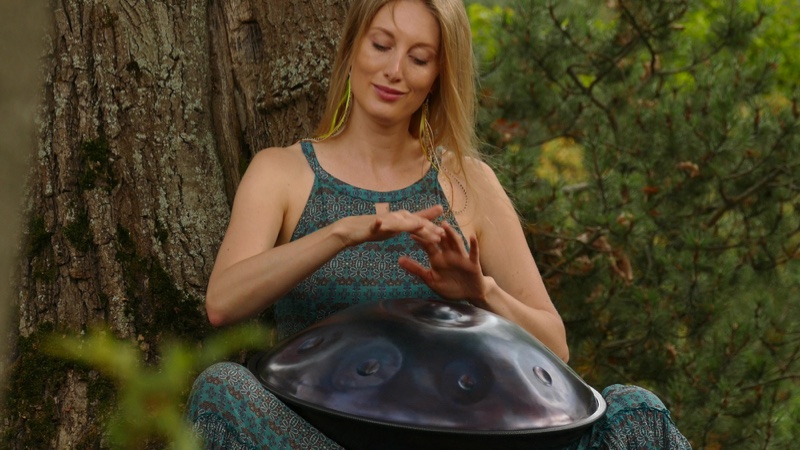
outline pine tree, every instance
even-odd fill
[[[788,448],[800,418],[800,300],[800,213],[800,113],[797,105],[800,64],[791,55],[797,47],[800,13],[779,1],[570,0],[508,2],[502,7],[469,6],[482,65],[483,106],[480,120],[487,153],[516,202],[549,291],[567,324],[573,365],[591,384],[634,383],[653,390],[666,402],[679,426],[696,448]]]

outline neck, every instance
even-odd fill
[[[370,120],[360,119],[358,114],[352,114],[344,131],[336,138],[337,144],[341,151],[346,152],[356,159],[371,165],[394,165],[405,162],[418,161],[422,155],[417,139],[408,132],[409,120],[391,124],[385,124]]]
[[[361,118],[356,114],[352,114],[345,129],[337,136],[326,141],[324,147],[327,151],[318,151],[317,155],[324,167],[335,176],[355,186],[381,191],[393,190],[407,186],[416,181],[427,170],[428,164],[417,139],[408,132],[409,119],[393,124],[387,124]],[[321,145],[318,150],[324,150]]]

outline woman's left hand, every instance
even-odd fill
[[[419,243],[428,255],[430,263],[430,268],[424,267],[418,262],[408,257],[400,257],[399,262],[400,266],[407,271],[419,277],[433,290],[444,298],[451,300],[466,300],[480,307],[485,305],[485,297],[486,285],[479,258],[478,242],[475,237],[471,237],[469,243],[470,251],[466,250],[461,236],[448,223],[442,223],[445,234],[438,243],[412,233],[412,238]]]

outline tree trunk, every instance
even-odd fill
[[[214,134],[220,142],[220,155],[225,170],[226,190],[231,200],[245,163],[260,149],[270,146],[285,146],[310,135],[321,113],[340,31],[343,26],[347,0],[319,0],[304,2],[299,0],[265,1],[231,1],[211,2],[209,9],[211,57],[213,80],[211,96],[214,118]]]
[[[158,343],[167,334],[199,339],[210,330],[201,307],[207,280],[228,218],[230,202],[245,164],[256,150],[269,145],[285,145],[309,133],[316,120],[346,3],[330,0],[130,2],[124,1],[52,0],[50,33],[44,63],[45,83],[36,156],[32,162],[27,204],[28,222],[19,268],[18,333],[9,386],[9,410],[3,438],[8,448],[91,448],[104,446],[96,418],[106,410],[113,394],[94,372],[49,359],[39,352],[40,336],[52,330],[78,332],[101,322],[122,338],[138,341],[152,363]]]

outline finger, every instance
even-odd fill
[[[476,236],[470,236],[470,249],[469,253],[470,261],[475,264],[479,264],[480,257],[479,254],[479,250],[478,241]]]
[[[383,222],[380,218],[376,218],[372,224],[370,228],[370,231],[374,233],[379,231],[381,228],[383,224]]]
[[[412,233],[411,238],[420,245],[425,252],[430,256],[435,254],[441,252],[441,248],[439,246],[439,241],[432,241],[419,236]]]
[[[377,233],[397,233],[404,232],[415,233],[427,236],[434,240],[438,241],[441,237],[436,237],[444,234],[442,230],[441,234],[436,230],[437,226],[428,220],[404,210],[400,211],[396,211],[378,216],[372,226],[371,231]]]
[[[418,277],[427,283],[431,280],[431,271],[420,264],[416,261],[408,257],[404,256],[398,259],[398,263],[400,266],[402,268],[413,275]]]
[[[438,243],[446,235],[443,229],[437,225],[427,220],[417,217],[413,217],[414,221],[407,227],[403,230],[422,239]]]
[[[428,220],[433,220],[442,215],[444,211],[442,205],[435,205],[428,208],[419,211],[413,214],[415,214]]]
[[[414,230],[410,230],[409,232],[412,236],[417,238],[422,241],[439,244],[445,236],[445,231],[440,227],[430,223],[430,226],[426,226],[422,228]]]
[[[466,251],[461,237],[455,229],[446,222],[441,225],[445,232],[445,235],[442,241],[441,245],[449,250],[458,252],[462,255],[466,256]]]

